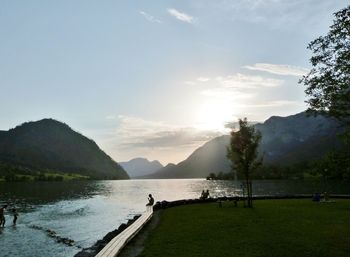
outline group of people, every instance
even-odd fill
[[[6,222],[5,215],[5,210],[7,209],[8,205],[3,205],[0,209],[0,227],[4,227]],[[11,210],[13,217],[13,225],[15,226],[17,221],[18,215],[17,209],[16,208],[12,208]]]
[[[210,195],[209,192],[209,190],[205,190],[207,191],[203,190],[201,194],[200,199],[204,199],[202,200],[207,199],[208,199]]]
[[[322,197],[320,193],[315,193],[312,198],[312,201],[316,202],[320,202],[322,200],[323,202],[327,202],[331,199],[330,198],[329,192],[324,192],[323,195],[323,199],[321,199]]]

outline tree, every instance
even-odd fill
[[[334,12],[335,19],[327,35],[321,36],[313,41],[308,45],[308,49],[311,50],[313,55],[310,60],[312,67],[311,71],[298,82],[303,84],[307,87],[305,91],[308,98],[306,102],[308,105],[308,111],[315,114],[321,114],[336,118],[347,127],[347,138],[350,139],[350,5],[345,8],[335,13]]]
[[[246,190],[247,190],[248,207],[253,207],[252,196],[252,191],[251,174],[262,162],[262,158],[258,158],[258,147],[261,140],[261,133],[255,130],[254,126],[249,126],[248,123],[247,118],[239,119],[239,131],[231,130],[231,135],[230,144],[227,149],[227,155],[228,159],[232,162],[232,169],[243,175],[245,179]]]

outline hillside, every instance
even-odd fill
[[[341,131],[340,127],[334,120],[320,116],[316,117],[308,116],[304,112],[295,115],[284,117],[273,116],[261,124],[254,125],[262,134],[262,139],[259,151],[261,155],[264,155],[264,164],[280,165],[284,166],[297,164],[303,161],[308,161],[317,159],[321,157],[330,150],[342,148],[342,144],[336,135]],[[196,150],[185,160],[176,165],[167,166],[155,173],[146,177],[149,178],[196,178],[205,177],[212,172],[216,173],[221,172],[226,173],[230,171],[230,163],[226,157],[226,147],[229,143],[230,139],[230,135],[225,135],[207,142]]]
[[[217,171],[221,171],[225,172],[229,171],[230,167],[230,163],[226,159],[226,146],[229,142],[229,136],[222,136],[214,139],[206,143],[202,146],[197,149],[185,160],[176,165],[170,164],[161,169],[155,173],[144,177],[147,178],[193,178],[206,177],[210,172]]]
[[[119,164],[110,158],[107,154],[102,151],[94,141],[74,131],[67,125],[52,119],[45,119],[35,122],[28,122],[7,131],[0,131],[0,161],[1,167],[6,167],[9,165],[12,167],[21,167],[20,169],[61,172],[62,173],[74,173],[86,176],[96,179],[127,179],[128,175]],[[7,172],[4,168],[0,172],[3,174]]]
[[[127,162],[119,162],[120,165],[126,170],[130,177],[134,178],[135,177],[147,175],[153,173],[162,168],[163,168],[163,165],[158,161],[157,160],[151,161],[145,158],[135,158]]]

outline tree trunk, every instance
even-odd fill
[[[252,207],[251,192],[251,184],[250,180],[249,175],[250,174],[246,173],[246,180],[247,196],[247,207],[251,208]]]

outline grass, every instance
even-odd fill
[[[349,256],[350,250],[350,200],[338,200],[334,203],[317,203],[305,199],[301,200],[262,200],[254,202],[255,207],[251,209],[233,206],[233,203],[225,203],[222,209],[216,203],[200,204],[176,207],[161,211],[160,222],[147,239],[141,257],[193,257],[198,256],[202,257],[229,256],[250,257],[254,256],[265,257],[281,256],[286,257],[302,257],[312,256],[323,257],[327,256],[332,257]]]

